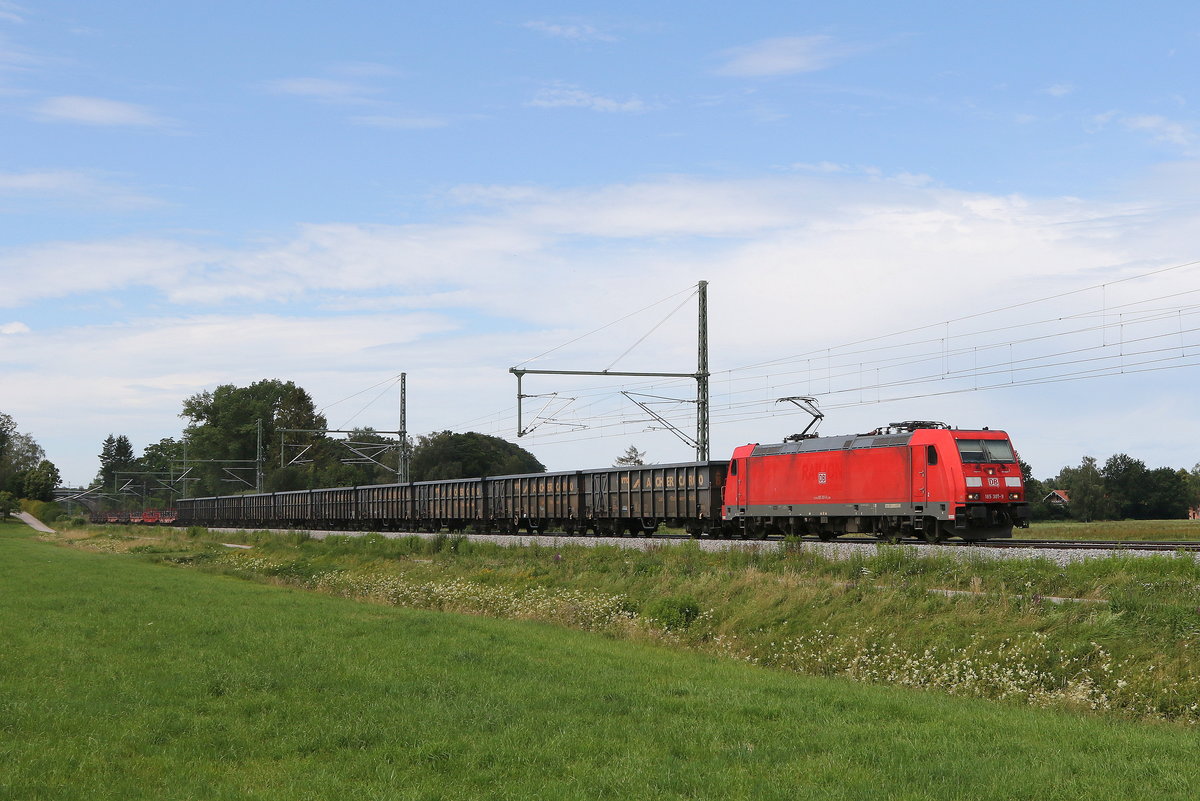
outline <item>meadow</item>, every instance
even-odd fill
[[[1014,537],[1026,539],[1052,539],[1118,541],[1128,540],[1143,541],[1200,541],[1200,520],[1131,520],[1082,522],[1067,520],[1035,522],[1029,529],[1014,531]]]
[[[262,541],[252,551],[233,553],[203,536],[146,540],[131,534],[89,534],[69,549],[6,526],[0,532],[0,760],[0,797],[19,799],[467,798],[1116,799],[1149,792],[1163,798],[1191,798],[1200,774],[1197,733],[1184,726],[1031,708],[778,671],[618,633],[651,616],[654,600],[627,598],[615,619],[590,632],[528,619],[508,620],[395,606],[380,594],[371,603],[300,589],[339,561],[347,574],[370,575],[388,560],[432,572],[465,558],[474,578],[460,580],[487,588],[539,584],[552,593],[567,582],[536,581],[558,569],[578,574],[645,575],[655,560],[626,564],[614,554],[567,554],[545,550],[471,552],[449,537],[432,548],[402,541]],[[678,597],[656,610],[659,632],[691,630],[702,618]],[[749,555],[739,574],[781,575]],[[694,580],[710,571],[699,552],[678,554],[695,565]],[[225,563],[227,558],[268,561],[256,569]],[[608,597],[598,586],[578,596]]]
[[[1048,559],[997,561],[975,552],[880,546],[839,561],[798,547],[707,552],[689,543],[660,546],[647,551],[583,547],[564,540],[556,546],[512,546],[451,536],[386,538],[378,534],[310,539],[303,533],[248,532],[219,535],[223,541],[253,547],[229,548],[204,530],[83,529],[62,539],[86,548],[133,553],[150,560],[392,606],[553,623],[631,641],[667,645],[777,669],[1031,705],[1191,724],[1200,721],[1200,570],[1191,555],[1109,556],[1061,566]]]

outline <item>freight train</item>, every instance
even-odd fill
[[[684,530],[693,536],[754,538],[813,535],[825,540],[844,534],[864,534],[893,542],[912,536],[935,542],[954,536],[967,540],[1011,537],[1013,527],[1028,527],[1029,518],[1020,465],[1007,434],[999,430],[961,430],[930,421],[907,421],[860,435],[824,437],[797,435],[777,444],[748,444],[735,450],[730,460],[601,469],[183,499],[178,502],[176,524],[221,527],[395,531],[560,532],[566,535],[650,535],[663,525]]]

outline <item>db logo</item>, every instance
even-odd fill
[[[823,472],[818,472],[818,483],[823,485],[827,483],[827,473]]]
[[[988,487],[1000,487],[1000,479],[997,477],[989,477],[988,480]]]

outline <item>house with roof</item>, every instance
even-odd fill
[[[1070,502],[1069,494],[1066,490],[1056,489],[1046,495],[1041,501],[1049,505],[1063,507],[1068,506]]]

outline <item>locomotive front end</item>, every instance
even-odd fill
[[[954,505],[953,533],[965,539],[982,539],[1011,536],[1012,528],[1028,528],[1030,516],[1020,463],[1005,431],[946,431],[952,440],[953,449],[951,453],[957,456],[950,495]]]

